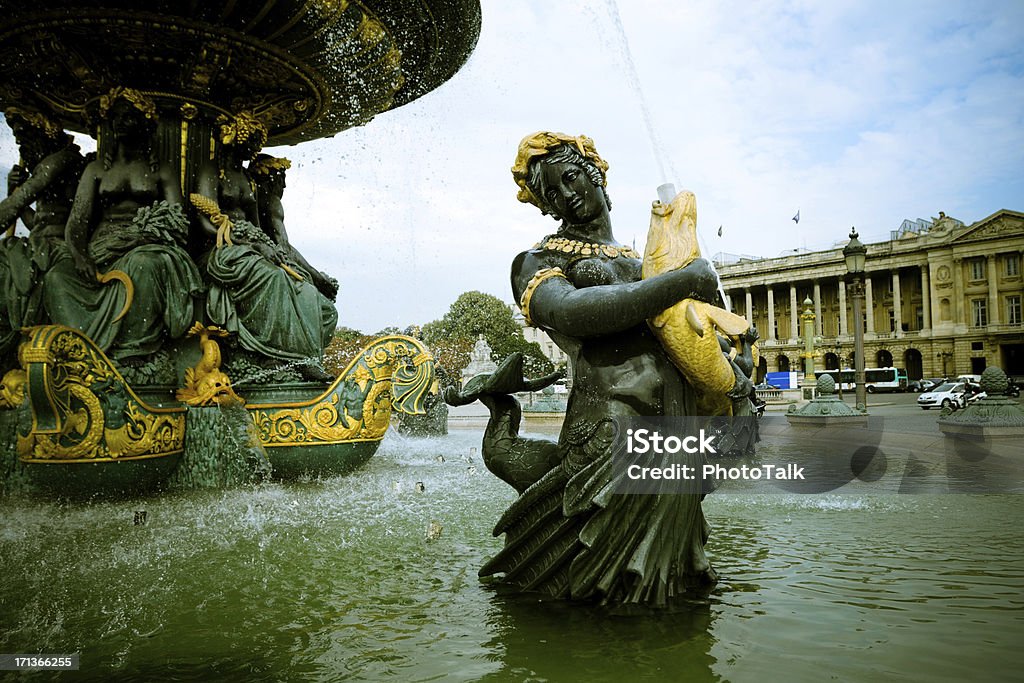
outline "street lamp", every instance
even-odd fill
[[[864,348],[862,312],[865,293],[862,279],[865,273],[866,251],[866,246],[859,241],[857,232],[855,228],[851,228],[850,241],[843,251],[844,258],[847,270],[852,279],[851,294],[853,305],[855,348],[855,365],[856,403],[858,409],[866,410],[866,383],[864,367]]]
[[[804,351],[802,355],[804,362],[804,375],[802,384],[813,387],[815,379],[814,363],[815,353],[814,323],[816,317],[814,313],[811,309],[813,302],[809,296],[803,302],[804,310],[801,316],[803,323]]]

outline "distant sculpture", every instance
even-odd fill
[[[464,384],[470,379],[478,375],[489,373],[493,373],[498,367],[492,358],[492,350],[482,334],[480,335],[473,348],[470,354],[470,363],[462,370],[462,379]]]
[[[193,301],[203,290],[198,271],[184,248],[188,238],[188,223],[182,208],[180,180],[169,164],[161,164],[153,148],[158,115],[153,100],[130,88],[114,88],[99,101],[99,114],[103,124],[97,159],[87,165],[81,177],[65,230],[67,256],[54,256],[44,279],[43,298],[51,321],[81,330],[109,356],[126,364],[145,363],[169,339],[181,338],[195,320]]]
[[[483,442],[484,461],[491,470],[522,494],[497,524],[495,534],[506,534],[505,547],[480,570],[482,576],[501,575],[501,581],[520,590],[542,592],[552,596],[614,604],[664,605],[680,595],[707,590],[717,580],[703,549],[709,533],[700,502],[705,492],[701,480],[689,481],[681,494],[678,481],[660,495],[612,495],[617,476],[612,466],[612,446],[616,436],[616,418],[697,415],[697,396],[648,327],[647,321],[683,299],[714,301],[718,282],[706,261],[698,258],[681,268],[642,280],[640,255],[614,240],[605,188],[607,166],[588,137],[541,132],[522,139],[513,170],[520,198],[563,222],[557,231],[514,259],[511,276],[514,294],[529,324],[543,328],[569,357],[574,379],[563,428],[558,443],[518,437],[520,410],[511,393],[538,389],[556,380],[557,374],[533,381],[522,378],[522,359],[511,355],[494,374],[475,378],[459,392],[449,391],[445,397],[456,404],[480,398],[490,409],[491,417]],[[702,456],[693,455],[686,463],[700,467]]]
[[[10,106],[4,114],[19,146],[21,160],[8,174],[8,195],[0,204],[0,232],[0,264],[0,372],[15,365],[14,353],[20,337],[20,328],[47,322],[42,302],[41,277],[50,267],[55,246],[64,242],[65,227],[79,177],[85,162],[72,138],[61,130],[59,126],[44,115]],[[14,236],[15,223],[20,216],[29,231],[28,239]]]
[[[304,360],[298,369],[307,380],[323,382],[333,379],[318,363],[336,328],[337,312],[332,302],[314,286],[311,274],[291,256],[293,251],[277,242],[260,227],[259,206],[250,176],[246,172],[244,164],[254,159],[267,138],[267,130],[259,120],[248,114],[243,113],[222,122],[220,130],[225,159],[221,169],[211,162],[200,171],[197,194],[191,200],[199,209],[200,223],[216,244],[202,259],[208,283],[207,314],[214,324],[238,335],[238,344],[266,364]]]

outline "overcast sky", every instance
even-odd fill
[[[527,0],[482,0],[483,26],[478,46],[466,65],[451,81],[419,100],[332,139],[268,151],[293,159],[285,199],[287,232],[309,261],[340,280],[339,324],[369,332],[437,319],[462,291],[481,290],[511,302],[508,274],[512,257],[558,226],[531,206],[519,203],[509,169],[522,136],[541,129],[591,136],[610,167],[608,180],[618,241],[642,248],[656,187],[667,180],[697,193],[699,229],[709,250],[773,257],[790,248],[825,248],[845,237],[853,225],[870,241],[882,240],[906,218],[930,218],[942,211],[969,224],[1002,209],[1024,209],[1024,3],[936,1],[729,2],[718,0]],[[0,161],[9,166],[17,155],[6,131],[0,139]]]

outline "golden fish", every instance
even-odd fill
[[[649,320],[648,324],[673,362],[697,391],[699,415],[731,415],[731,400],[727,395],[736,385],[736,372],[732,359],[744,351],[744,336],[750,327],[746,319],[716,306],[693,299],[684,299]],[[667,205],[656,201],[653,205],[641,276],[647,278],[684,267],[701,256],[696,234],[696,202],[693,193],[683,190]],[[724,336],[733,343],[728,357],[723,351],[718,335]],[[758,366],[757,344],[751,346],[754,367]]]

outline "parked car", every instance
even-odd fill
[[[957,409],[967,406],[966,395],[967,385],[961,382],[946,382],[928,392],[922,393],[917,400],[917,404],[924,410],[934,407]]]
[[[921,392],[925,392],[930,391],[934,389],[947,381],[947,378],[943,377],[935,377],[933,378],[926,378],[921,380],[922,386]]]

